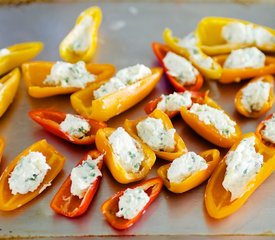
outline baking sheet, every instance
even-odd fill
[[[0,212],[0,237],[35,237],[96,236],[107,237],[120,235],[149,236],[153,238],[158,235],[167,236],[187,236],[248,235],[273,235],[275,231],[274,217],[275,213],[275,175],[271,176],[249,199],[247,203],[237,212],[226,219],[217,221],[209,218],[204,208],[203,200],[205,184],[186,193],[178,195],[171,193],[164,188],[159,197],[150,207],[137,224],[125,231],[117,231],[111,228],[104,219],[100,211],[101,204],[112,195],[127,186],[116,183],[107,168],[103,168],[103,179],[98,192],[86,214],[76,219],[68,219],[54,213],[49,206],[51,200],[73,167],[91,147],[85,147],[75,146],[52,135],[30,120],[27,113],[30,109],[50,107],[63,111],[74,112],[70,105],[69,96],[60,96],[43,99],[34,99],[27,95],[23,80],[14,102],[5,114],[0,120],[0,135],[6,139],[6,146],[0,167],[1,173],[9,162],[24,149],[33,143],[44,138],[66,157],[67,161],[63,170],[50,187],[33,201],[17,210],[10,212]],[[156,2],[152,3],[144,1],[139,3],[120,1],[116,3],[106,1],[102,3],[90,2],[59,4],[34,4],[18,6],[0,6],[0,48],[23,41],[43,41],[45,45],[44,51],[36,58],[40,60],[59,60],[58,47],[60,42],[73,26],[76,18],[82,10],[97,3],[102,9],[104,18],[100,31],[98,48],[93,61],[100,63],[114,63],[118,69],[139,63],[149,66],[157,66],[158,64],[151,50],[151,41],[162,41],[162,32],[165,27],[170,27],[177,36],[183,36],[193,30],[200,19],[205,16],[215,15],[240,18],[275,28],[275,4],[258,4],[244,5],[229,3],[185,3],[180,1],[160,3]],[[234,94],[243,84],[220,85],[215,82],[207,81],[203,89],[210,89],[210,95],[241,125],[243,132],[253,131],[258,123],[262,118],[255,120],[246,119],[235,112],[234,105]],[[143,108],[145,103],[163,93],[170,93],[172,89],[166,79],[162,77],[161,81],[150,95],[130,110],[110,120],[108,124],[113,127],[121,126],[126,118],[135,119],[144,115]],[[198,153],[207,149],[216,147],[200,137],[182,121],[180,117],[176,117],[173,121],[178,132],[182,137],[189,149]],[[147,178],[156,176],[156,169],[167,162],[158,159]]]

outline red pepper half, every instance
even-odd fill
[[[124,194],[125,190],[119,192],[102,204],[101,210],[106,219],[112,227],[121,230],[126,229],[130,227],[136,222],[137,222],[144,213],[151,203],[153,202],[160,192],[163,185],[163,182],[161,178],[157,177],[145,181],[139,184],[132,187],[130,188],[133,189],[138,187],[140,188],[146,192],[150,199],[143,209],[139,212],[137,216],[132,219],[129,220],[122,217],[117,217],[116,214],[119,211],[118,206],[119,198]]]
[[[152,44],[152,48],[155,54],[161,65],[164,69],[166,75],[168,79],[172,85],[176,90],[177,91],[183,91],[187,89],[188,90],[198,91],[202,86],[204,81],[202,75],[199,73],[197,76],[196,83],[191,85],[184,85],[180,83],[177,79],[169,74],[168,70],[165,65],[163,61],[163,60],[168,52],[171,51],[166,45],[160,43],[154,42]]]
[[[63,215],[70,218],[79,216],[83,214],[88,208],[96,193],[101,181],[101,177],[98,176],[88,189],[83,198],[81,199],[77,196],[72,195],[70,190],[72,182],[69,175],[56,194],[52,200],[50,205],[53,210],[59,214]],[[94,159],[98,158],[102,153],[96,150],[93,150],[89,152],[85,156],[76,166],[81,165],[83,161],[85,161],[90,155]],[[103,158],[98,164],[98,168],[101,170],[103,163]]]
[[[101,128],[107,127],[106,123],[90,119],[79,115],[74,115],[85,120],[89,123],[91,129],[83,138],[79,138],[72,136],[67,133],[62,131],[60,127],[60,123],[66,118],[66,113],[48,109],[38,109],[29,112],[29,116],[36,122],[39,124],[48,131],[54,134],[55,135],[75,144],[82,145],[88,145],[94,143],[95,139],[95,135],[97,131]]]

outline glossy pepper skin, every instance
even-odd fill
[[[101,176],[98,176],[85,193],[84,197],[80,199],[78,196],[74,196],[70,191],[72,182],[69,175],[60,188],[52,200],[50,205],[53,210],[57,213],[70,218],[76,217],[81,215],[86,212],[96,193],[99,187],[101,180]],[[76,166],[81,165],[89,156],[93,159],[98,158],[101,154],[98,150],[93,150],[87,153],[84,157]],[[99,171],[101,170],[103,163],[103,158],[98,164]]]
[[[185,144],[181,137],[176,133],[174,135],[175,145],[175,150],[171,152],[167,152],[162,150],[152,150],[155,152],[156,156],[165,160],[172,161],[176,158],[187,152],[187,149]],[[156,109],[148,116],[153,118],[160,119],[162,122],[166,130],[173,128],[174,128],[172,123],[168,116],[165,113],[158,109]],[[130,120],[126,119],[124,123],[124,128],[125,128],[127,132],[129,132],[132,137],[139,138],[138,135],[136,127],[138,123],[146,119],[148,117],[145,117],[137,120]],[[141,138],[140,141],[142,141]]]
[[[235,133],[228,136],[219,133],[219,132],[214,126],[205,124],[204,122],[200,121],[197,115],[190,112],[186,107],[182,107],[180,112],[183,119],[191,128],[204,138],[210,142],[220,147],[227,148],[229,148],[241,137],[242,133],[241,129],[237,123],[236,122],[235,129]],[[222,110],[220,106],[213,100],[207,96],[206,96],[203,101],[197,103],[202,104],[206,104],[210,106],[219,110]]]
[[[246,21],[238,19],[229,18],[215,17],[204,17],[198,24],[196,31],[201,42],[201,48],[206,54],[211,55],[217,55],[229,53],[233,50],[237,49],[252,46],[256,44],[240,43],[235,44],[231,43],[228,43],[223,39],[222,34],[222,28],[226,25],[230,23],[237,22],[242,23],[246,25],[251,24],[255,27],[255,26],[262,27],[266,30],[270,32],[275,37],[275,30],[267,27],[262,26]],[[256,46],[261,50],[267,52],[275,52],[275,43],[271,44],[267,44],[262,46]]]
[[[79,138],[72,136],[67,133],[66,133],[61,130],[60,123],[65,120],[66,116],[66,113],[49,109],[36,109],[38,110],[33,110],[29,112],[29,115],[32,119],[33,120],[39,124],[48,131],[72,143],[80,145],[89,145],[94,143],[95,139],[95,135],[97,131],[101,128],[107,127],[107,124],[95,120],[89,119],[78,115],[74,115],[85,120],[89,123],[91,129],[83,138]]]
[[[226,165],[225,161],[227,155],[223,158],[221,162],[215,170],[210,178],[206,187],[205,196],[205,203],[206,209],[208,213],[212,218],[219,219],[227,217],[235,212],[246,202],[249,197],[264,181],[274,170],[275,163],[274,150],[268,149],[263,145],[261,141],[252,132],[247,134],[243,135],[242,139],[249,137],[255,136],[256,137],[256,141],[255,145],[256,151],[264,156],[263,165],[262,167],[255,177],[255,179],[250,181],[247,186],[248,191],[241,197],[231,202],[231,193],[223,188],[222,183],[224,179],[226,169]],[[241,140],[240,140],[229,150],[234,151]]]
[[[43,83],[47,75],[49,75],[52,67],[56,62],[48,62],[38,61],[36,62],[31,62],[23,64],[22,67],[23,76],[29,95],[35,98],[41,98],[53,96],[57,95],[68,94],[78,91],[81,88],[73,87],[66,87],[47,85]],[[96,75],[95,82],[100,82],[111,77],[115,72],[115,67],[110,64],[87,64],[86,67],[88,72],[92,74]]]
[[[247,84],[238,91],[235,97],[235,106],[237,111],[244,116],[251,118],[257,118],[261,116],[271,109],[273,105],[274,101],[274,77],[271,75],[264,75],[266,76],[258,77],[253,79]],[[257,111],[254,111],[250,112],[246,110],[241,101],[243,93],[242,92],[243,89],[248,85],[257,81],[261,81],[269,83],[271,85],[269,94],[268,101],[264,103],[264,104],[261,110]]]
[[[132,219],[129,220],[122,217],[117,217],[116,214],[119,211],[118,206],[120,196],[124,195],[125,190],[119,192],[109,199],[102,204],[101,211],[102,213],[110,225],[114,228],[119,230],[123,230],[128,228],[130,227],[137,222],[146,211],[150,204],[156,199],[160,192],[162,187],[163,183],[162,179],[158,177],[154,178],[152,178],[130,188],[132,189],[136,188],[140,188],[146,192],[150,199],[143,209],[139,212],[137,216]]]
[[[275,57],[270,56],[266,56],[265,64],[266,65],[260,68],[251,68],[235,69],[223,68],[221,77],[217,80],[221,83],[226,84],[234,82],[239,82],[246,79],[257,77],[259,77],[263,75],[274,74],[275,72]],[[223,66],[225,61],[229,55],[220,55],[213,58]]]
[[[101,98],[94,99],[93,95],[93,91],[99,88],[103,83],[93,83],[88,87],[71,95],[71,102],[72,106],[76,112],[83,116],[100,121],[106,121],[119,114],[127,110],[139,102],[149,94],[154,88],[159,81],[162,75],[163,70],[160,68],[152,68],[152,74],[132,84],[113,93],[107,95]]]
[[[162,100],[162,96],[161,96],[157,98],[152,100],[145,105],[144,110],[147,113],[145,114],[149,114],[153,112],[157,107],[158,103]],[[209,92],[203,92],[189,91],[191,94],[191,98],[192,102],[196,102],[203,101],[203,100],[208,93]],[[181,112],[179,111],[165,111],[165,112],[170,119],[174,117],[175,116]]]
[[[24,42],[26,43],[21,43],[7,47],[7,48],[10,52],[10,53],[1,57],[0,58],[0,76],[8,72],[14,68],[18,67],[23,63],[30,60],[38,55],[42,50],[44,46],[45,45],[41,42]]]
[[[42,140],[35,143],[26,149],[15,158],[7,167],[2,174],[0,178],[0,210],[5,211],[10,211],[20,207],[27,203],[37,196],[47,188],[62,169],[65,161],[65,159],[60,153],[56,151],[54,147],[48,144],[46,140]],[[47,164],[51,167],[48,171],[42,183],[38,187],[35,191],[24,194],[19,194],[13,195],[9,187],[8,180],[12,171],[13,171],[19,160],[31,151],[37,151],[42,153],[46,158]]]
[[[261,121],[256,128],[255,135],[256,133],[256,135],[267,148],[271,148],[271,149],[275,150],[275,143],[272,143],[272,142],[268,140],[263,138],[262,133],[262,132],[265,128],[265,124],[264,122],[272,118],[273,114],[270,114],[264,118],[265,119]]]
[[[179,45],[179,43],[180,39],[175,37],[172,35],[172,31],[169,29],[165,29],[163,33],[163,37],[165,42],[169,48],[170,49],[177,54],[182,56],[190,60],[192,63],[199,71],[205,78],[215,79],[219,79],[221,77],[222,69],[220,65],[216,62],[214,62],[214,67],[210,68],[206,68],[202,67],[195,63],[187,49]],[[208,57],[200,50],[199,54],[204,57]],[[198,42],[197,46],[199,50],[201,45],[198,38]],[[196,36],[198,35],[195,32]]]
[[[187,85],[181,84],[176,78],[169,74],[168,69],[166,68],[164,63],[163,60],[167,54],[170,50],[166,45],[160,43],[154,42],[152,44],[152,49],[161,65],[164,69],[164,71],[169,81],[175,89],[177,91],[181,92],[185,90],[198,91],[202,86],[204,81],[202,75],[199,73],[198,73],[195,84]]]
[[[136,173],[132,172],[127,172],[120,163],[116,155],[113,151],[111,144],[109,142],[108,137],[117,129],[111,128],[103,128],[99,129],[96,135],[96,146],[99,151],[105,153],[105,158],[104,160],[106,165],[117,182],[125,184],[138,181],[146,177],[146,176],[154,164],[156,159],[154,152],[146,145],[141,142],[138,138],[134,138],[140,145],[144,155],[144,159],[141,164],[140,170]]]
[[[198,186],[209,178],[214,170],[218,164],[220,159],[220,152],[216,149],[210,149],[212,150],[208,150],[201,153],[200,156],[206,160],[208,166],[207,169],[202,170],[195,173],[190,176],[181,182],[180,183],[170,182],[168,178],[167,177],[167,172],[169,168],[171,165],[171,163],[161,166],[157,171],[158,175],[163,179],[164,184],[168,190],[174,193],[182,193],[192,189]]]
[[[21,76],[20,72],[18,68],[17,68],[12,71],[0,79],[0,84],[4,84],[0,86],[0,117],[3,115],[13,101],[18,89],[20,81]]]
[[[85,62],[89,62],[93,56],[95,52],[97,45],[97,38],[98,32],[102,19],[102,13],[100,8],[96,6],[93,6],[83,11],[79,16],[76,21],[75,25],[73,29],[64,39],[61,43],[59,49],[60,55],[62,59],[68,62],[74,63],[81,60]],[[92,26],[89,30],[90,35],[91,39],[88,49],[83,52],[77,52],[75,51],[70,47],[71,41],[73,37],[73,31],[81,22],[85,16],[90,16],[92,19]]]
[[[1,162],[1,161],[4,149],[5,145],[5,141],[1,136],[0,138],[0,164]]]

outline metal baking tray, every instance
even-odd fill
[[[154,238],[161,235],[163,240],[167,236],[191,239],[197,236],[222,239],[228,236],[239,236],[256,235],[255,240],[264,235],[275,235],[275,193],[274,189],[275,175],[270,176],[250,198],[240,210],[228,218],[221,220],[213,220],[207,215],[204,205],[204,197],[205,183],[198,187],[184,194],[172,194],[164,188],[158,198],[136,224],[127,231],[117,231],[110,227],[103,217],[100,211],[101,204],[112,195],[127,186],[118,183],[114,180],[106,167],[103,170],[103,179],[98,192],[86,214],[76,219],[68,219],[53,212],[50,207],[49,203],[72,168],[92,146],[86,147],[75,146],[46,132],[38,125],[30,120],[27,114],[30,109],[49,107],[68,112],[73,112],[68,96],[60,96],[41,99],[34,99],[27,94],[23,80],[21,80],[20,88],[12,105],[0,120],[0,135],[6,139],[6,146],[0,167],[1,173],[9,162],[24,149],[33,143],[44,138],[67,158],[64,169],[54,181],[52,186],[35,199],[17,210],[10,212],[0,212],[0,237],[70,237],[88,236],[93,237],[130,236]],[[87,2],[69,3],[43,3],[15,6],[0,6],[0,48],[20,42],[42,40],[45,45],[44,51],[38,56],[36,60],[59,60],[58,45],[74,24],[75,20],[81,11],[92,5],[99,5],[102,9],[104,18],[100,30],[98,48],[92,62],[101,63],[114,63],[118,69],[138,63],[142,63],[148,66],[158,66],[157,61],[151,49],[151,42],[156,41],[162,41],[162,32],[165,27],[169,27],[174,30],[175,35],[184,36],[195,28],[199,20],[205,16],[215,15],[240,18],[275,28],[275,5],[264,3],[252,4],[220,3],[187,3],[179,1],[165,2],[141,2],[121,1]],[[236,113],[234,106],[234,94],[243,84],[222,85],[214,81],[205,81],[204,90],[210,89],[210,96],[215,100],[241,125],[243,132],[253,131],[262,118],[254,120],[245,118]],[[143,108],[145,103],[163,93],[173,92],[164,75],[160,82],[150,95],[130,110],[108,121],[109,126],[116,127],[122,125],[125,119],[135,119],[145,115]],[[186,125],[180,117],[176,117],[173,121],[178,133],[182,136],[189,150],[199,153],[204,150],[216,147],[202,138]],[[167,162],[158,159],[148,177],[156,176],[156,169]]]

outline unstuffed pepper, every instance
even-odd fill
[[[35,143],[26,149],[21,153],[9,164],[0,177],[0,210],[5,211],[10,211],[20,207],[27,203],[44,191],[47,188],[62,169],[64,164],[65,158],[61,154],[56,151],[54,147],[48,144],[46,140],[42,140]]]
[[[185,89],[194,91],[198,91],[202,87],[203,83],[203,79],[202,75],[198,72],[196,68],[194,68],[190,62],[183,57],[176,54],[171,51],[167,46],[160,43],[154,42],[152,44],[152,48],[157,58],[164,69],[165,72],[168,79],[176,91],[184,91]]]
[[[97,46],[97,40],[98,30],[100,26],[102,18],[102,13],[99,7],[94,6],[87,9],[81,13],[77,19],[74,27],[61,43],[59,49],[61,58],[68,62],[74,63],[81,60],[87,62],[89,62],[94,54]]]
[[[1,161],[4,149],[5,145],[5,142],[3,138],[1,136],[0,139],[0,164],[1,162]]]
[[[181,137],[177,134],[170,119],[165,113],[158,109],[156,109],[147,117],[142,118],[137,120],[130,120],[126,119],[124,125],[125,129],[130,133],[132,137],[138,138],[147,145],[155,152],[156,156],[165,160],[171,161],[178,157],[187,152],[187,149],[185,144]]]
[[[275,151],[275,130],[274,132],[275,126],[275,114],[273,113],[274,114],[269,114],[264,120],[259,123],[256,129],[256,133],[257,137],[261,140],[263,144],[269,148],[274,149]]]
[[[203,152],[199,155],[193,152],[189,152],[184,154],[175,160],[171,163],[161,166],[157,171],[158,175],[163,179],[164,184],[169,191],[176,193],[182,193],[192,189],[196,187],[202,183],[209,178],[214,170],[218,164],[220,159],[220,152],[216,149],[212,149]]]
[[[68,114],[64,112],[57,111],[49,109],[39,109],[37,110],[33,110],[29,112],[29,116],[36,122],[46,129],[48,131],[66,140],[75,144],[84,145],[89,145],[95,142],[95,135],[99,128],[103,128],[108,126],[105,123],[83,117],[78,115],[72,114]]]
[[[152,167],[155,163],[156,157],[153,151],[146,145],[141,142],[138,138],[130,136],[125,130],[124,128],[120,127],[116,129],[112,128],[107,128],[99,129],[96,135],[96,146],[98,150],[105,153],[105,163],[110,171],[113,177],[120,183],[125,184],[138,181],[146,177]]]
[[[95,82],[100,82],[111,77],[115,72],[115,67],[110,64],[84,64],[84,62],[79,62],[75,64],[72,64],[64,62],[44,62],[32,62],[26,63],[22,65],[23,76],[29,95],[36,98],[41,98],[58,95],[65,94],[69,94],[77,91]]]
[[[231,119],[221,108],[219,105],[206,95],[204,99],[199,99],[199,102],[194,102],[190,108],[182,107],[180,111],[182,117],[185,122],[195,131],[200,135],[210,142],[218,146],[226,148],[230,147],[240,138],[242,134],[241,129],[236,122]]]
[[[111,226],[116,229],[121,230],[127,229],[137,222],[146,211],[150,204],[156,199],[160,192],[163,184],[162,179],[157,177],[158,178],[153,178],[119,192],[102,204],[101,210],[106,219]]]
[[[101,170],[103,163],[103,154],[96,150],[92,150],[87,154],[85,156],[73,169],[52,200],[50,205],[53,210],[59,214],[63,215],[70,218],[79,216],[86,212],[96,193],[101,181],[102,175]]]
[[[252,133],[246,134],[237,142],[232,147],[215,170],[210,178],[206,187],[205,196],[205,203],[208,214],[213,218],[220,219],[229,216],[235,212],[246,202],[249,197],[264,181],[274,170],[275,162],[274,151],[263,146],[262,142]]]
[[[222,54],[229,53],[233,50],[242,48],[250,46],[256,46],[263,51],[270,52],[275,52],[275,30],[267,27],[262,26],[246,21],[238,19],[217,17],[206,17],[201,20],[198,25],[196,31],[200,40],[201,44],[201,48],[206,54],[213,55],[217,55]]]
[[[208,56],[203,53],[200,48],[201,44],[196,33],[197,32],[191,33],[182,39],[177,38],[172,36],[172,31],[169,29],[165,29],[163,35],[164,40],[168,47],[174,52],[190,60],[192,63],[199,71],[204,77],[212,79],[219,79],[221,75],[222,69],[220,65],[215,60]]]
[[[18,68],[17,68],[12,71],[0,79],[0,117],[3,115],[9,106],[13,101],[18,89],[20,81],[21,74]]]
[[[106,121],[115,116],[127,110],[139,102],[149,94],[160,80],[163,70],[160,68],[148,68],[143,65],[140,64],[122,69],[117,72],[116,76],[103,83],[94,83],[88,87],[71,95],[71,103],[75,111],[81,115],[101,121]]]
[[[8,72],[14,68],[18,67],[23,63],[30,60],[38,55],[43,48],[43,46],[44,46],[42,42],[24,42],[26,43],[21,43],[7,47],[7,48],[0,49],[0,76]]]
[[[257,118],[264,114],[272,108],[274,101],[274,77],[271,75],[263,75],[265,76],[258,77],[253,79],[247,84],[238,91],[235,97],[235,106],[238,112],[243,115],[250,118]]]

